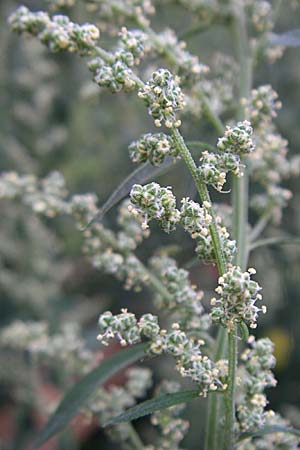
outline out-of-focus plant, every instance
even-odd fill
[[[253,278],[256,270],[248,267],[249,252],[270,243],[270,239],[258,239],[268,224],[280,225],[283,209],[293,194],[281,185],[285,178],[300,174],[299,158],[287,159],[287,143],[278,130],[275,121],[281,103],[271,85],[253,86],[253,73],[262,59],[271,62],[282,56],[284,48],[272,45],[272,31],[275,25],[277,8],[268,1],[251,0],[247,1],[172,1],[192,14],[199,30],[217,23],[231,32],[235,56],[215,55],[210,68],[187,50],[185,43],[170,29],[155,33],[151,26],[150,17],[155,14],[155,8],[149,0],[87,0],[86,7],[96,15],[99,26],[87,23],[77,24],[65,15],[30,10],[22,5],[8,18],[11,28],[18,33],[33,36],[54,53],[69,52],[86,59],[93,80],[101,89],[106,88],[113,92],[135,92],[146,107],[157,128],[163,128],[164,132],[143,134],[129,146],[129,156],[134,163],[158,166],[169,160],[185,162],[199,197],[197,202],[187,197],[178,202],[171,186],[164,187],[155,182],[131,185],[130,198],[120,205],[117,221],[118,229],[110,230],[97,220],[98,202],[96,194],[68,195],[62,175],[55,172],[44,178],[5,171],[0,177],[0,198],[24,204],[36,214],[50,218],[60,215],[69,215],[83,234],[83,249],[95,267],[123,281],[125,289],[139,291],[146,287],[154,291],[154,305],[162,318],[167,312],[167,329],[162,327],[157,316],[147,312],[139,318],[124,308],[118,315],[106,310],[99,318],[99,340],[105,345],[115,336],[123,347],[145,342],[144,358],[167,354],[173,357],[179,374],[194,384],[194,390],[182,391],[176,383],[163,382],[157,397],[134,406],[137,398],[144,397],[151,384],[150,371],[139,368],[129,369],[125,386],[99,390],[94,377],[95,393],[80,405],[99,417],[102,425],[109,425],[108,434],[125,449],[179,449],[189,426],[180,416],[183,404],[199,396],[207,397],[207,433],[202,442],[207,450],[224,449],[297,449],[299,442],[299,431],[290,427],[285,419],[267,407],[266,387],[275,387],[273,345],[269,338],[257,339],[248,331],[256,328],[260,313],[266,313],[267,307],[262,303],[261,287]],[[204,293],[191,283],[188,272],[167,254],[154,255],[146,265],[135,250],[149,234],[152,221],[168,234],[181,227],[195,242],[197,259],[216,266],[219,275],[216,296],[210,299],[211,309],[206,311],[202,302]],[[1,340],[3,347],[25,350],[48,361],[66,359],[66,371],[81,375],[93,366],[93,357],[89,351],[84,351],[76,333],[66,329],[58,336],[48,336],[44,325],[39,323],[17,323],[2,331]],[[215,131],[215,143],[184,140],[181,130],[186,128],[189,118],[210,122]],[[159,429],[157,441],[144,444],[130,421],[152,413],[152,423]],[[40,444],[57,431],[71,391],[50,421],[39,440]],[[212,189],[226,197],[231,192],[231,208],[212,202]],[[106,50],[101,44],[100,29],[116,41],[114,49]],[[75,2],[51,1],[51,10],[75,6]],[[249,208],[256,212],[257,221],[253,226],[248,223]],[[203,149],[199,162],[192,156],[192,147]],[[239,356],[238,343],[242,338],[247,348]],[[287,239],[278,232],[272,243]],[[255,195],[249,195],[249,184],[255,188]],[[159,65],[152,70],[156,59]]]

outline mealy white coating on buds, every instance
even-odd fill
[[[169,257],[160,255],[162,256],[152,257],[150,261],[150,265],[154,272],[166,288],[170,295],[168,297],[158,294],[154,297],[155,305],[160,309],[169,311],[172,320],[180,325],[181,329],[191,332],[201,334],[202,331],[208,330],[211,324],[211,320],[208,314],[205,314],[202,302],[204,293],[193,285],[189,279],[189,273],[184,269],[178,267],[175,260]]]
[[[124,386],[111,385],[107,388],[98,388],[92,397],[88,402],[86,409],[86,412],[97,416],[102,423],[103,423],[112,417],[116,416],[123,412],[128,408],[136,404],[137,399],[144,397],[147,391],[152,385],[152,374],[150,369],[138,367],[133,367],[126,370]],[[111,440],[116,443],[125,445],[130,438],[130,425],[123,423],[115,426],[111,429],[105,430]]]
[[[159,133],[155,134],[148,133],[141,136],[138,140],[131,143],[129,147],[129,153],[131,160],[135,163],[143,163],[149,161],[152,165],[156,166],[161,164],[164,160],[166,156],[171,156],[175,158],[179,158],[179,153],[174,145],[171,137],[163,133]]]
[[[131,68],[138,65],[143,57],[144,57],[147,50],[147,38],[146,34],[139,30],[127,30],[127,28],[123,27],[120,34],[119,42],[116,49],[112,53],[103,52],[90,61],[88,65],[90,70],[93,74],[94,80],[99,86],[109,88],[113,93],[118,92],[123,89],[126,91],[130,91],[136,88],[137,80]]]
[[[192,85],[201,79],[203,75],[205,75],[210,71],[207,65],[200,63],[198,57],[189,53],[186,49],[186,43],[183,41],[179,41],[174,31],[170,29],[167,29],[155,36],[155,43],[158,54],[164,54],[168,55],[168,51],[172,53],[172,59],[176,61],[177,72],[180,78],[181,84],[183,86]]]
[[[252,335],[249,339],[250,348],[245,350],[241,357],[243,363],[242,367],[243,371],[242,375],[243,379],[241,396],[238,408],[238,423],[241,431],[246,431],[263,427],[265,425],[266,417],[265,408],[268,402],[264,392],[266,388],[275,387],[277,383],[271,370],[274,368],[276,361],[273,355],[274,345],[270,339],[266,338],[260,339],[256,341]]]
[[[201,164],[198,169],[198,173],[204,183],[211,185],[220,192],[222,192],[224,184],[226,183],[226,176],[228,172],[232,172],[234,174],[238,176],[243,176],[243,171],[244,165],[242,164],[238,155],[230,153],[224,153],[220,154],[210,153],[204,150],[200,159]]]
[[[163,449],[168,450],[181,450],[180,443],[189,429],[189,422],[181,418],[180,417],[180,413],[185,409],[185,405],[180,404],[175,407],[165,409],[154,413],[151,417],[151,423],[159,429],[159,436],[158,441],[155,442],[155,447],[151,448],[151,450],[159,450]],[[157,391],[157,395],[170,394],[180,391],[181,387],[178,382],[164,380],[160,385]]]
[[[150,22],[149,21],[148,16],[154,14],[155,9],[151,0],[101,0],[101,2],[93,0],[86,0],[88,10],[99,17],[101,28],[113,35],[117,34],[121,23],[125,25],[128,21],[139,24],[142,27],[149,26]]]
[[[176,113],[184,108],[184,97],[179,84],[179,80],[177,76],[173,76],[169,70],[161,68],[153,73],[149,81],[139,90],[138,95],[145,103],[148,108],[150,115],[154,118],[154,122],[157,127],[159,127],[164,123],[167,128],[178,127],[181,125],[181,121],[176,117]]]
[[[212,240],[209,228],[212,222],[212,217],[209,211],[210,205],[204,203],[202,207],[197,203],[187,198],[182,200],[182,207],[180,213],[181,223],[186,231],[190,233],[191,237],[197,241],[196,253],[200,259],[205,261],[214,263],[216,261],[216,257]],[[222,223],[221,217],[217,216],[217,221],[216,225],[222,246],[224,255],[227,261],[231,262],[236,251],[236,241],[228,239],[230,236],[226,228]]]
[[[245,108],[245,113],[246,117],[250,120],[253,127],[255,129],[258,127],[264,127],[272,121],[277,115],[277,111],[281,108],[282,104],[278,99],[278,94],[274,91],[270,85],[263,85],[251,91],[251,95],[249,100],[243,98],[241,101]]]
[[[39,11],[37,12],[31,12],[26,6],[20,6],[9,18],[9,22],[13,30],[19,33],[25,32],[37,37],[42,43],[48,46],[51,51],[57,52],[66,50],[72,52],[77,52],[83,55],[91,53],[95,47],[99,39],[100,35],[99,29],[95,25],[89,24],[85,24],[81,25],[71,22],[67,16],[63,15],[54,15],[51,19],[47,13]]]
[[[209,391],[222,390],[227,387],[219,377],[219,369],[208,357],[202,355],[201,348],[203,341],[199,341],[188,337],[186,333],[181,330],[178,323],[174,323],[170,331],[164,330],[159,328],[157,317],[150,314],[144,314],[138,322],[135,316],[124,308],[120,314],[115,316],[109,311],[100,315],[99,320],[100,333],[98,338],[102,343],[107,344],[107,340],[117,337],[122,345],[126,346],[140,342],[144,336],[149,339],[149,344],[148,353],[155,355],[159,355],[163,353],[167,353],[173,356],[176,360],[176,368],[183,377],[189,377],[199,385],[200,395],[206,395]]]
[[[95,357],[95,354],[86,348],[85,343],[80,335],[80,331],[78,325],[71,323],[65,323],[58,332],[54,334],[50,334],[47,322],[30,322],[16,321],[1,330],[0,337],[0,342],[2,346],[16,350],[29,352],[36,362],[46,364],[49,366],[63,363],[65,373],[70,376],[80,375],[92,369]]]
[[[49,217],[53,217],[62,212],[68,211],[68,205],[65,199],[67,194],[64,178],[57,172],[50,173],[46,178],[39,180],[34,175],[26,176],[28,175],[21,176],[14,172],[8,172],[0,174],[0,198],[19,199],[25,204],[29,206],[36,213]]]
[[[238,122],[236,126],[232,127],[231,126],[227,126],[223,137],[219,138],[218,141],[217,146],[220,151],[229,153],[233,153],[240,156],[246,155],[253,152],[255,148],[254,144],[252,140],[253,129],[250,123],[246,120],[242,122]]]
[[[148,222],[154,219],[158,221],[163,230],[168,233],[174,230],[180,219],[180,213],[176,208],[176,199],[170,187],[162,187],[158,184],[154,182],[143,186],[137,184],[133,185],[130,194],[131,206],[130,211],[135,215],[141,215],[144,220],[143,224],[144,228],[148,228]]]
[[[225,327],[230,331],[234,329],[236,323],[244,322],[252,328],[256,328],[257,324],[257,319],[259,311],[265,311],[265,308],[260,308],[255,305],[256,301],[263,299],[259,292],[260,292],[261,288],[256,281],[251,280],[251,276],[256,272],[254,269],[250,269],[246,272],[242,272],[240,268],[236,266],[231,266],[228,271],[219,278],[219,285],[215,290],[220,295],[219,299],[213,298],[211,301],[212,309],[211,314],[212,320],[219,323]]]

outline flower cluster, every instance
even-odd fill
[[[176,208],[176,199],[169,187],[162,187],[158,184],[154,182],[143,186],[137,184],[133,185],[130,194],[130,198],[132,206],[130,209],[133,214],[142,216],[144,220],[143,225],[144,229],[148,227],[147,223],[155,218],[158,221],[163,230],[168,233],[174,230],[176,225],[180,219],[180,213]]]
[[[101,49],[98,50],[99,55],[91,60],[88,65],[96,83],[100,86],[109,88],[113,92],[118,92],[122,89],[129,91],[136,87],[137,80],[131,68],[136,65],[138,65],[145,54],[147,37],[142,31],[136,30],[129,31],[123,26],[120,36],[119,44],[114,52],[108,53]]]
[[[160,279],[170,295],[168,297],[157,294],[155,298],[155,305],[160,309],[169,311],[173,320],[179,323],[181,329],[186,330],[195,334],[196,332],[201,334],[201,331],[205,331],[211,326],[211,320],[208,314],[204,314],[204,309],[202,303],[204,293],[191,284],[189,277],[189,273],[184,269],[178,267],[175,260],[167,256],[151,257],[150,264],[154,271]]]
[[[251,280],[251,275],[255,273],[255,269],[250,269],[246,272],[242,272],[239,267],[233,266],[224,274],[219,279],[219,286],[216,288],[216,292],[220,295],[219,299],[213,298],[211,301],[212,309],[211,314],[212,320],[221,324],[229,330],[234,329],[235,324],[239,322],[244,322],[250,326],[250,328],[256,328],[257,324],[256,324],[258,313],[259,311],[266,312],[266,307],[262,305],[262,308],[255,306],[256,301],[263,299],[259,292],[261,288],[256,281]]]
[[[267,404],[267,400],[264,392],[266,388],[275,387],[277,383],[271,370],[275,365],[276,361],[273,355],[274,345],[267,337],[256,341],[252,335],[249,341],[251,348],[249,348],[243,353],[241,358],[244,363],[243,383],[243,390],[241,402],[238,407],[238,421],[241,431],[246,431],[260,428],[265,425],[265,408]]]
[[[272,6],[270,2],[265,0],[246,0],[246,9],[252,25],[257,33],[262,34],[272,30],[274,24],[274,20],[272,12]]]
[[[167,128],[178,127],[181,125],[181,121],[176,118],[176,112],[182,110],[184,106],[184,97],[180,87],[178,77],[174,77],[168,69],[160,69],[152,73],[151,79],[139,90],[138,95],[145,103],[149,110],[149,114],[155,119],[154,122],[157,127],[160,127],[163,121]]]
[[[65,183],[63,178],[57,171],[50,174],[44,179],[40,181],[33,176],[20,176],[14,172],[2,173],[0,177],[0,198],[16,199],[21,198],[24,203],[32,208],[36,212],[47,216],[48,217],[53,217],[65,210],[67,206],[65,199],[67,193],[65,187]]]
[[[185,94],[186,106],[184,112],[189,113],[196,117],[197,119],[205,114],[205,106],[203,102],[203,94],[211,106],[210,107],[215,114],[219,116],[226,111],[234,106],[234,85],[238,70],[237,65],[233,58],[218,52],[212,56],[210,63],[210,71],[201,79],[199,83],[194,84],[190,90]]]
[[[186,43],[183,41],[179,41],[174,31],[170,29],[166,29],[155,37],[155,42],[158,54],[167,55],[170,51],[172,54],[172,60],[176,61],[176,65],[182,86],[188,86],[193,84],[201,79],[202,75],[205,75],[210,71],[207,65],[200,63],[198,57],[189,53],[186,49]]]
[[[53,15],[52,20],[46,12],[31,12],[26,6],[21,6],[10,16],[9,21],[14,31],[21,33],[25,32],[37,37],[42,43],[48,46],[51,51],[56,52],[67,50],[71,52],[77,52],[84,55],[92,52],[97,44],[100,34],[99,29],[95,26],[91,24],[85,24],[81,25],[71,22],[67,16],[61,15]]]
[[[263,128],[272,121],[273,118],[277,116],[277,111],[281,108],[282,104],[278,99],[278,94],[274,91],[270,85],[263,85],[251,91],[251,95],[250,100],[242,99],[242,103],[245,107],[245,113],[246,117],[250,120],[255,130],[258,126],[259,127]]]
[[[201,178],[206,184],[211,185],[220,192],[222,192],[223,187],[226,182],[226,173],[231,172],[238,176],[243,176],[242,170],[244,166],[241,164],[239,156],[231,153],[226,153],[220,154],[210,153],[204,150],[200,159],[201,165],[198,169],[198,173]]]
[[[182,207],[180,212],[181,216],[181,222],[185,230],[189,232],[192,238],[196,240],[197,243],[196,252],[199,258],[207,262],[216,262],[216,257],[210,232],[209,231],[209,227],[212,222],[212,217],[209,212],[211,205],[209,204],[204,204],[203,207],[191,200],[187,199],[182,199]],[[229,234],[226,228],[222,223],[221,217],[217,216],[216,219],[216,224],[222,246],[223,251],[225,258],[230,263],[236,250],[236,242],[229,239]]]
[[[208,25],[218,18],[220,17],[221,11],[220,5],[218,0],[178,0],[178,3],[182,5],[185,8],[191,11],[192,13],[197,15],[197,17],[201,23]]]
[[[282,209],[287,206],[289,200],[291,199],[292,195],[291,191],[276,185],[270,185],[266,187],[266,192],[262,194],[258,194],[253,196],[250,204],[252,208],[256,210],[260,215],[265,213],[270,214],[275,224],[280,223],[282,216]]]
[[[276,130],[273,123],[256,133],[256,140],[257,144],[256,149],[250,160],[251,164],[251,175],[255,181],[261,185],[265,192],[262,194],[255,195],[252,199],[251,206],[261,214],[266,214],[270,215],[274,223],[279,223],[282,215],[282,208],[286,206],[288,201],[292,196],[291,192],[280,185],[284,179],[293,176],[299,176],[300,170],[300,158],[296,156],[288,161],[286,157],[288,151],[287,142]]]
[[[182,198],[182,206],[180,211],[181,223],[184,229],[189,233],[193,239],[200,237],[206,238],[209,233],[208,227],[212,222],[212,217],[209,213],[208,208],[211,205],[205,205],[204,204],[202,208],[199,204],[188,198]]]
[[[219,138],[217,145],[218,149],[223,152],[235,154],[241,156],[243,156],[253,152],[255,148],[252,139],[253,130],[249,121],[244,121],[239,123],[233,127],[227,126],[223,137]]]
[[[126,371],[125,375],[126,379],[124,386],[120,386],[112,385],[105,389],[101,388],[97,390],[87,405],[87,411],[91,412],[99,418],[101,423],[103,423],[112,417],[116,416],[121,413],[126,409],[136,404],[136,400],[145,396],[147,390],[151,387],[152,381],[152,375],[150,370],[146,368],[136,367],[132,367]],[[125,423],[117,425],[110,429],[105,430],[113,442],[126,444],[130,436],[130,425]]]
[[[129,20],[140,25],[142,28],[149,25],[148,15],[154,14],[155,10],[151,0],[101,0],[101,2],[94,0],[86,0],[88,11],[96,12],[100,18],[101,29],[107,31],[111,34],[116,34],[120,25],[128,22]]]
[[[135,163],[143,163],[149,161],[152,165],[156,166],[161,164],[164,160],[166,156],[171,156],[175,158],[179,158],[178,152],[173,143],[172,138],[163,133],[158,133],[154,134],[148,133],[141,136],[139,140],[132,142],[129,147],[129,152],[131,160]]]
[[[0,337],[1,345],[20,351],[28,351],[35,361],[40,363],[44,363],[52,366],[63,363],[64,369],[68,375],[79,375],[87,372],[92,368],[95,356],[92,352],[85,347],[85,344],[80,334],[78,325],[71,323],[65,323],[59,332],[53,335],[49,334],[48,324],[44,322],[26,322],[17,321],[2,330]]]
[[[148,353],[155,355],[159,355],[163,353],[167,353],[173,356],[177,362],[176,367],[182,376],[190,378],[199,385],[200,395],[206,395],[208,391],[212,391],[225,389],[226,387],[219,377],[220,370],[207,356],[203,356],[200,347],[205,343],[202,341],[197,341],[188,337],[184,331],[180,330],[179,324],[173,323],[171,331],[164,330],[159,328],[157,317],[150,314],[145,314],[138,321],[133,313],[128,313],[125,308],[120,314],[115,316],[109,311],[102,314],[99,319],[100,332],[98,339],[106,345],[107,340],[116,336],[120,341],[121,345],[125,345],[137,343],[141,341],[142,337],[150,339]]]
[[[299,438],[291,433],[276,431],[272,432],[272,433],[256,438],[254,442],[251,438],[243,440],[237,447],[237,450],[299,450]],[[265,411],[264,419],[265,427],[275,427],[277,426],[287,428],[290,426],[290,423],[272,410]]]
[[[161,410],[151,415],[151,423],[155,426],[159,428],[159,437],[158,442],[156,442],[155,448],[151,446],[151,450],[159,450],[163,449],[181,450],[179,445],[187,432],[189,427],[188,421],[181,419],[179,416],[182,411],[185,407],[185,405],[178,405],[178,406]],[[160,395],[165,394],[171,394],[180,391],[180,383],[169,381],[163,381],[159,387],[158,392]]]
[[[217,146],[221,153],[220,154],[210,153],[206,151],[202,153],[201,161],[201,165],[198,170],[200,178],[207,184],[214,186],[217,190],[221,192],[226,181],[226,175],[229,171],[238,176],[243,176],[242,170],[244,166],[241,164],[240,157],[248,154],[254,152],[254,145],[251,136],[253,132],[252,128],[249,122],[245,121],[244,122],[240,122],[234,127],[227,126],[224,136],[218,139]]]
[[[111,231],[104,228],[102,224],[94,222],[86,229],[86,225],[90,223],[97,213],[96,196],[91,193],[86,195],[81,195],[73,196],[70,202],[71,212],[80,228],[84,228],[84,245],[83,250],[90,258],[94,267],[103,270],[107,273],[115,275],[119,280],[125,280],[125,288],[130,290],[133,286],[136,290],[140,290],[141,283],[147,284],[149,278],[140,262],[130,250],[134,249],[141,242],[142,238],[148,235],[148,230],[142,230],[140,223],[136,221],[134,216],[129,215],[127,204],[122,204],[119,211],[119,223],[123,229],[117,235]]]

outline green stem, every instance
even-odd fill
[[[248,98],[250,94],[252,79],[252,62],[247,33],[247,25],[243,3],[238,0],[231,0],[233,18],[232,19],[232,25],[233,39],[236,46],[236,51],[240,69],[239,93],[238,97],[240,101],[238,106],[237,115],[237,120],[244,120],[244,108],[241,101],[242,98]],[[232,197],[233,209],[233,235],[237,242],[237,252],[234,263],[240,266],[244,271],[246,268],[248,255],[247,250],[248,204],[248,174],[246,168],[244,176],[240,178],[234,177],[233,182],[233,193]],[[228,388],[225,395],[225,414],[224,441],[223,450],[232,450],[234,445],[235,438],[234,434],[235,416],[235,375],[237,363],[237,343],[236,328],[228,333],[228,362],[229,366],[228,383]]]
[[[128,439],[127,444],[125,448],[129,450],[142,450],[144,449],[144,445],[135,429],[132,424],[128,424]]]
[[[225,127],[224,125],[220,119],[215,113],[212,108],[208,99],[203,91],[200,86],[198,86],[197,93],[198,96],[201,101],[203,107],[204,113],[206,117],[211,123],[214,127],[219,135],[223,135],[224,133]]]
[[[226,264],[220,239],[218,232],[217,227],[214,210],[213,210],[208,190],[206,185],[199,176],[198,171],[196,164],[179,131],[176,127],[171,129],[172,134],[175,144],[178,149],[181,156],[185,162],[193,178],[202,202],[203,203],[205,202],[210,205],[207,209],[212,218],[212,222],[209,228],[210,234],[212,239],[214,251],[215,252],[218,269],[220,275],[226,271]]]
[[[236,328],[234,330],[228,333],[228,386],[225,398],[225,413],[224,436],[224,442],[223,446],[224,450],[230,450],[234,448],[235,438],[233,429],[235,422],[235,386],[237,354],[237,343]]]

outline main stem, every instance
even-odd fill
[[[250,52],[247,31],[247,26],[243,3],[239,0],[232,0],[232,14],[233,12],[232,27],[233,35],[240,68],[239,99],[248,98],[250,93],[252,77],[252,68]],[[233,182],[233,193],[232,197],[233,211],[233,235],[236,240],[238,250],[234,262],[245,271],[247,264],[247,235],[248,213],[248,174],[246,169],[243,178],[234,177]],[[234,446],[235,402],[236,375],[237,359],[238,355],[237,348],[237,332],[236,327],[228,333],[228,362],[229,366],[228,381],[228,388],[225,397],[225,414],[224,441],[223,450],[232,450]],[[237,116],[237,120],[243,120],[244,116],[244,110],[241,102],[238,107]]]
[[[210,233],[212,240],[216,258],[219,274],[223,274],[226,270],[226,264],[216,222],[214,210],[213,210],[208,190],[206,185],[201,179],[198,173],[197,166],[178,129],[174,128],[171,130],[175,144],[181,156],[185,162],[193,178],[198,192],[203,204],[205,202],[211,206],[207,207],[207,208],[212,218],[212,222],[209,228]]]

